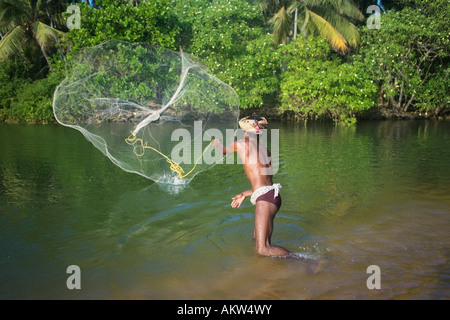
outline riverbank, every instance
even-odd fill
[[[432,111],[426,112],[415,111],[409,112],[397,111],[383,107],[381,108],[373,108],[356,116],[357,121],[399,120],[429,120],[450,121],[450,108],[437,108]],[[272,120],[288,122],[314,122],[318,121],[323,122],[334,122],[333,118],[331,114],[311,115],[300,114],[289,111],[281,112],[278,107],[268,106],[264,106],[257,108],[241,109],[240,117],[250,116],[254,113],[265,117],[269,120]],[[16,118],[9,118],[5,117],[0,119],[0,123],[9,124],[57,124],[56,118],[52,118],[44,120],[38,119],[25,120]]]
[[[359,121],[384,120],[431,120],[450,121],[450,107],[442,108],[437,108],[433,111],[427,112],[414,111],[410,112],[397,111],[384,107],[380,108],[373,108],[365,112],[359,114],[355,117]],[[244,117],[256,113],[265,117],[270,120],[302,122],[309,121],[318,121],[333,122],[332,116],[328,114],[320,115],[307,115],[295,113],[290,111],[284,112],[280,112],[278,108],[269,106],[264,106],[260,108],[246,109],[241,110],[241,116]]]

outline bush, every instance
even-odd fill
[[[276,104],[280,87],[280,82],[282,59],[282,54],[281,50],[273,48],[271,36],[266,35],[250,41],[245,45],[244,50],[240,55],[227,59],[219,59],[213,56],[207,60],[207,63],[214,74],[235,89],[240,99],[240,105],[242,109],[258,107],[269,104]]]
[[[14,98],[16,94],[16,88],[24,81],[21,77],[17,75],[19,69],[21,64],[12,63],[14,62],[10,60],[8,60],[0,63],[0,88],[1,86],[0,95],[0,115],[3,114],[4,110],[10,108],[11,102]]]
[[[241,108],[259,107],[265,104],[274,103],[278,96],[281,67],[281,58],[280,51],[272,48],[273,38],[264,32],[264,23],[260,8],[243,0],[219,0],[212,2],[208,0],[184,0],[175,2],[174,10],[180,20],[185,26],[189,26],[189,32],[186,33],[192,38],[183,42],[187,44],[186,51],[201,58],[209,68],[210,72],[235,89],[240,99]]]
[[[68,31],[62,42],[70,59],[70,52],[75,52],[84,47],[94,46],[109,40],[121,40],[133,43],[138,42],[145,42],[162,46],[168,48],[178,50],[177,37],[179,36],[180,28],[176,16],[172,14],[169,1],[165,0],[142,1],[136,6],[131,4],[127,1],[107,0],[101,1],[97,1],[99,8],[95,9],[84,3],[79,4],[81,10],[80,14],[81,22],[81,29],[73,29]]]
[[[377,87],[373,80],[364,72],[364,67],[359,63],[345,62],[342,57],[331,51],[330,46],[321,38],[310,38],[306,40],[300,39],[286,46],[288,64],[287,69],[282,76],[281,85],[281,112],[291,111],[305,119],[316,119],[322,116],[330,117],[336,122],[355,123],[357,114],[374,106],[377,95]]]
[[[415,1],[413,8],[407,7],[399,11],[390,11],[381,15],[381,28],[370,30],[365,27],[361,29],[362,37],[362,47],[358,55],[353,58],[365,67],[365,72],[379,84],[385,104],[398,113],[410,111],[414,108],[425,111],[448,105],[449,69],[448,65],[450,46],[450,37],[448,31],[448,5],[446,0],[430,1]]]
[[[54,122],[53,109],[52,110],[53,94],[56,87],[62,80],[61,75],[55,73],[50,75],[46,78],[37,80],[33,82],[24,82],[16,89],[14,98],[10,99],[10,107],[1,109],[1,116],[8,119],[9,121],[22,122],[32,122],[47,123]]]
[[[28,63],[20,61],[21,60],[17,57],[4,61],[0,62],[0,120],[6,120],[8,114],[11,114],[10,108],[14,101],[17,100],[17,95],[23,86],[32,82],[33,78],[32,77],[36,78],[36,73],[38,73],[34,66]]]

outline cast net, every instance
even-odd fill
[[[57,88],[54,95],[53,108],[56,119],[61,124],[78,130],[114,163],[125,171],[135,173],[158,182],[175,183],[188,183],[197,174],[210,168],[223,160],[223,155],[217,153],[211,143],[214,138],[222,139],[238,128],[239,108],[239,99],[236,93],[231,87],[210,74],[198,59],[190,55],[143,43],[135,44],[113,40],[94,47],[86,48],[75,55],[68,67],[67,77]]]

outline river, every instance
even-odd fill
[[[176,186],[155,183],[140,176],[122,171],[75,130],[57,125],[0,125],[0,299],[450,299],[449,235],[450,227],[450,121],[373,121],[359,123],[352,128],[322,124],[271,123],[271,128],[279,129],[279,170],[273,179],[282,185],[283,204],[275,220],[272,242],[309,259],[294,260],[256,256],[253,239],[254,206],[247,199],[240,209],[230,208],[231,198],[250,187],[240,165],[218,165],[198,175],[187,185]],[[71,274],[66,271],[71,264],[79,267],[81,289],[68,289],[67,281]],[[378,282],[380,289],[368,287],[372,280]],[[369,266],[377,266],[377,272],[371,272]]]

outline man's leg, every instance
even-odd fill
[[[256,201],[255,218],[255,223],[254,236],[256,243],[256,249],[258,254],[265,256],[286,256],[290,255],[290,252],[283,248],[271,245],[271,237],[273,229],[273,221],[276,214],[279,208],[274,204],[266,201]]]

